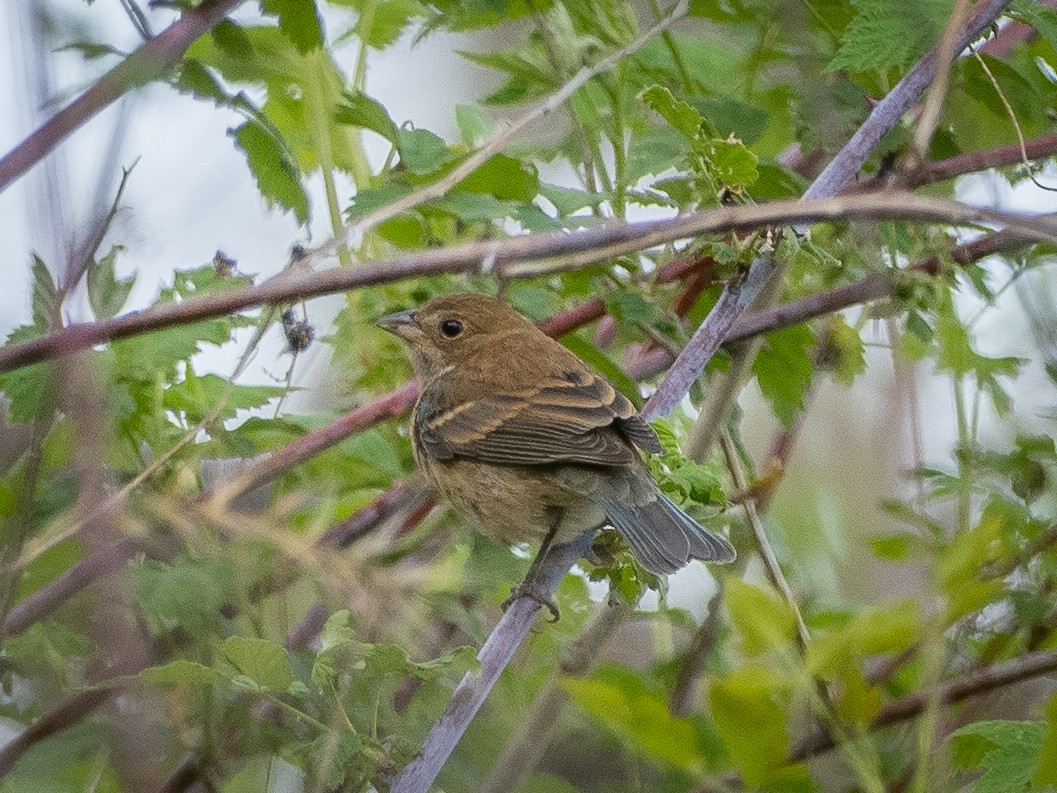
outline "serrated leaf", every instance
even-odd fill
[[[758,179],[758,157],[739,140],[733,137],[726,139],[715,138],[698,144],[694,149],[707,158],[714,179],[729,187],[742,188],[752,187]]]
[[[288,392],[285,386],[247,385],[235,385],[230,387],[226,379],[214,374],[197,375],[189,369],[184,380],[167,388],[162,399],[164,408],[184,413],[190,424],[195,424],[217,407],[223,398],[225,407],[218,419],[234,416],[236,411],[262,407],[272,400],[283,396]]]
[[[1018,793],[1025,790],[1030,783],[1037,763],[1037,757],[1045,737],[1046,726],[1043,722],[994,720],[978,722],[965,726],[952,734],[955,761],[964,768],[972,769],[981,768],[984,772],[976,782],[973,793]]]
[[[763,346],[753,365],[753,372],[763,395],[770,403],[775,414],[785,426],[790,426],[797,412],[804,406],[805,396],[813,378],[813,365],[809,350],[814,343],[814,337],[807,325],[798,325],[767,335]]]
[[[33,281],[32,292],[32,315],[34,326],[42,332],[47,331],[58,311],[58,297],[56,284],[48,267],[38,255],[32,254],[31,272]]]
[[[221,646],[221,652],[225,660],[230,664],[255,687],[268,691],[285,692],[293,681],[293,671],[287,657],[287,651],[281,644],[264,639],[251,637],[233,636],[225,640]]]
[[[920,0],[914,3],[906,3],[901,0],[852,0],[856,13],[843,35],[837,54],[829,64],[829,70],[866,71],[908,66],[941,36],[952,5],[951,0]]]
[[[422,176],[433,172],[452,160],[455,156],[442,138],[425,129],[398,129],[396,142],[401,162],[413,174]]]
[[[187,684],[202,685],[210,685],[222,681],[220,675],[213,669],[191,660],[180,659],[162,665],[146,668],[137,675],[142,681],[163,685]]]
[[[383,49],[394,43],[408,26],[414,17],[425,15],[425,8],[416,0],[331,0],[332,4],[349,6],[359,11],[359,18],[352,29],[341,36],[339,40],[355,35],[366,45],[376,49]]]
[[[87,270],[86,281],[89,302],[96,319],[108,319],[116,315],[124,306],[135,284],[136,278],[135,273],[124,279],[117,279],[115,272],[116,255],[123,250],[123,246],[113,246],[109,252],[99,261],[91,263]]]
[[[336,108],[335,119],[338,123],[354,126],[373,131],[392,143],[397,142],[398,130],[396,125],[383,105],[376,100],[361,92],[347,91],[344,95],[344,102]]]
[[[238,147],[245,152],[248,164],[260,191],[266,200],[294,213],[299,223],[307,223],[309,209],[308,197],[301,182],[301,172],[295,160],[291,157],[286,149],[263,125],[256,121],[247,121],[232,132]]]
[[[660,115],[692,145],[696,144],[705,134],[713,138],[718,134],[715,129],[708,126],[700,113],[691,104],[675,98],[668,88],[655,84],[644,90],[640,95],[640,99],[649,107]]]
[[[293,43],[298,52],[303,54],[323,46],[322,26],[314,0],[260,0],[261,11],[265,14],[278,16],[278,26],[283,35]]]
[[[776,593],[758,588],[732,577],[726,582],[725,601],[733,623],[742,639],[745,652],[751,656],[760,654],[770,649],[788,646],[793,640],[795,633],[795,618],[788,605],[781,600]]]

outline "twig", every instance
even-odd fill
[[[916,170],[928,161],[928,149],[936,128],[939,122],[949,82],[951,64],[961,48],[956,51],[956,43],[970,4],[970,0],[957,0],[949,18],[947,26],[937,49],[935,74],[927,92],[924,107],[915,127],[912,143],[917,167],[910,170]]]
[[[763,562],[769,581],[782,596],[794,617],[798,644],[802,655],[806,653],[810,642],[810,634],[791,588],[779,564],[775,553],[756,510],[755,500],[750,497],[745,499],[742,506],[752,530],[757,548]],[[720,443],[733,483],[740,492],[748,491],[748,482],[729,431],[723,431],[720,435]]]
[[[1057,670],[1057,650],[1046,650],[1032,653],[1007,661],[988,666],[931,690],[905,696],[884,705],[868,729],[874,731],[906,721],[920,715],[933,699],[943,704],[950,704],[971,697],[989,693],[997,689],[1017,683],[1030,678]],[[795,745],[790,756],[790,763],[800,762],[834,748],[836,744],[832,736],[827,733],[820,732]]]
[[[489,772],[479,789],[479,793],[515,793],[521,789],[541,760],[560,722],[559,717],[569,698],[559,678],[551,678],[534,697],[530,709],[493,763]],[[566,650],[559,666],[559,674],[566,677],[580,677],[586,675],[594,665],[613,633],[626,617],[629,609],[626,604],[611,605],[603,602],[596,605],[594,613],[576,640]]]
[[[1021,162],[1028,168],[1028,154],[1025,139],[1016,115],[1009,101],[987,63],[976,50],[970,50],[986,75],[999,98],[1011,122],[1017,138]],[[1028,169],[1029,179],[1039,188],[1048,191],[1057,192],[1057,188],[1052,187],[1041,184]]]
[[[672,693],[669,702],[669,711],[673,716],[680,717],[688,716],[692,710],[695,685],[705,660],[716,645],[720,633],[724,594],[723,579],[717,579],[717,590],[709,604],[707,617],[698,628],[683,658],[678,667]]]
[[[192,42],[220,21],[244,0],[207,0],[186,11],[167,29],[145,43],[72,102],[53,116],[0,160],[0,193],[43,158],[71,133],[100,111],[129,91],[162,76],[177,63]]]
[[[363,216],[346,228],[344,233],[311,252],[314,258],[327,257],[336,249],[346,244],[350,237],[363,232],[407,210],[445,194],[489,159],[504,149],[514,137],[531,124],[544,118],[561,106],[580,88],[596,76],[612,69],[622,60],[665,31],[685,14],[689,5],[688,0],[680,0],[665,18],[647,30],[631,43],[607,56],[591,66],[583,68],[559,89],[529,112],[517,119],[490,141],[475,151],[439,180],[423,187],[394,202]]]
[[[0,372],[110,341],[150,331],[224,315],[265,304],[285,302],[423,276],[476,272],[483,260],[493,262],[493,271],[502,279],[536,277],[584,267],[607,258],[713,232],[744,230],[790,223],[798,224],[834,220],[888,219],[962,225],[997,223],[1044,241],[1057,238],[1057,223],[1050,219],[969,206],[945,199],[902,193],[877,194],[727,207],[668,219],[633,223],[616,222],[573,234],[557,233],[522,236],[497,242],[477,242],[426,251],[356,268],[339,268],[316,273],[287,272],[258,285],[245,286],[135,312],[101,322],[76,324],[45,337],[0,350]]]
[[[876,105],[870,115],[804,194],[804,198],[834,195],[851,182],[884,134],[894,127],[898,121],[920,98],[935,76],[940,60],[939,52],[934,48],[907,72],[891,92]],[[970,20],[955,43],[957,50],[962,50],[989,28],[1009,4],[1010,0],[981,0]]]
[[[523,597],[513,602],[503,615],[478,653],[479,671],[467,674],[457,686],[442,716],[432,727],[424,742],[421,752],[392,780],[390,793],[425,793],[486,698],[492,687],[528,633],[541,606],[539,602]],[[593,540],[592,533],[587,533],[572,542],[552,548],[545,565],[540,568],[537,580],[539,594],[550,595],[574,563],[584,555]]]
[[[38,743],[78,722],[121,691],[119,687],[98,688],[76,694],[62,702],[52,710],[44,714],[0,749],[0,778],[6,775],[20,758],[31,748]]]

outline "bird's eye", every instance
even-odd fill
[[[457,320],[452,319],[446,320],[441,323],[441,331],[444,336],[448,338],[455,338],[461,334],[463,330],[463,326],[461,322]]]

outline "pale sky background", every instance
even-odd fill
[[[4,289],[0,290],[0,334],[29,319],[29,253],[35,251],[56,267],[71,235],[83,236],[103,155],[116,139],[120,142],[119,168],[139,159],[125,195],[124,210],[108,238],[127,247],[118,264],[120,274],[136,271],[140,278],[128,308],[144,308],[173,269],[201,265],[219,248],[238,260],[241,271],[271,276],[286,263],[291,243],[318,243],[329,237],[325,212],[317,212],[310,235],[289,216],[266,208],[227,130],[241,121],[235,114],[176,93],[164,85],[151,85],[109,108],[76,132],[46,160],[0,195],[0,248],[3,252]],[[891,358],[885,349],[869,349],[870,368],[849,393],[843,387],[826,385],[819,397],[783,493],[795,494],[798,487],[831,488],[835,505],[844,498],[845,512],[863,508],[839,493],[847,483],[825,467],[835,454],[852,463],[843,473],[873,487],[880,476],[897,488],[900,472],[909,467],[909,435],[892,381]],[[488,43],[478,38],[438,33],[412,47],[408,36],[385,53],[371,52],[367,92],[384,103],[397,123],[410,120],[451,140],[457,137],[452,108],[486,94],[496,83],[496,76],[459,58],[456,49],[487,49]],[[0,3],[0,150],[7,151],[48,115],[90,84],[113,60],[84,63],[78,53],[36,53],[26,46],[31,15],[40,2]],[[1013,421],[999,425],[985,409],[982,439],[1000,444],[1014,426],[1053,433],[1052,393],[1039,362],[1034,360],[1016,386]],[[926,364],[918,370],[926,462],[946,462],[956,435],[950,385]],[[84,36],[131,51],[140,41],[117,0],[57,0],[49,5],[58,15],[84,26]],[[978,344],[988,354],[1032,356],[1035,347],[1015,293],[1011,289],[978,325]],[[1007,209],[1054,210],[1054,197],[1028,184],[1012,191],[1003,180],[984,176],[962,180],[962,199]],[[288,361],[279,354],[286,343],[273,328],[243,382],[270,382],[264,372],[284,373]],[[748,440],[755,451],[763,451],[774,425],[752,387],[743,396]],[[310,387],[303,404],[310,404],[312,390],[326,374],[331,349],[317,343],[299,361],[296,382]],[[204,356],[198,367],[228,374],[241,347],[232,345]],[[50,107],[37,107],[33,97],[42,90],[35,80],[41,61],[53,64],[43,94],[56,100]],[[310,315],[316,323],[340,302],[340,296],[310,302]],[[1046,287],[1056,294],[1052,266],[1026,281],[1032,289]],[[344,30],[353,17],[331,10],[327,18],[330,31]],[[339,62],[351,74],[357,49],[351,43],[338,51]],[[156,33],[175,18],[168,11],[147,12]],[[1009,269],[996,264],[993,285],[1004,283]],[[324,206],[319,179],[313,183],[314,206]],[[672,599],[678,603],[689,591],[676,581]],[[108,205],[119,173],[115,171],[105,196]],[[700,580],[701,573],[689,569],[679,579]],[[969,313],[976,301],[966,296],[962,302]],[[1057,185],[1052,168],[1042,179]],[[380,145],[371,152],[379,162],[384,153]],[[561,173],[547,171],[548,180],[561,179]]]

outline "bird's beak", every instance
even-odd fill
[[[408,310],[383,317],[376,322],[377,326],[403,339],[407,339],[411,336],[414,335],[418,328],[414,320],[414,311]]]

